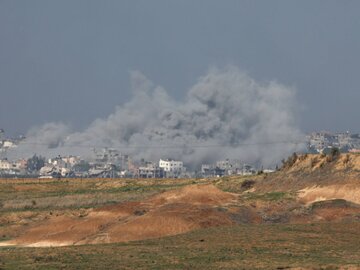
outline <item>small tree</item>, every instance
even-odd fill
[[[289,168],[295,164],[298,159],[298,156],[296,152],[295,152],[286,160],[282,160],[283,166],[283,168]]]
[[[35,155],[27,160],[27,170],[31,172],[38,171],[43,167],[44,167],[45,163],[45,158],[40,156],[37,156],[35,153]]]
[[[340,153],[340,152],[339,148],[333,147],[335,148],[331,148],[330,152],[327,158],[327,161],[330,162],[334,161],[335,160],[339,157]]]
[[[334,147],[334,148],[331,149],[330,155],[333,157],[338,157],[340,155],[340,151],[339,148]]]

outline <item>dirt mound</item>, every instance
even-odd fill
[[[279,220],[283,220],[290,223],[301,223],[323,221],[334,221],[359,220],[360,212],[360,207],[341,207],[332,205],[328,207],[316,208],[316,212],[312,207],[313,203],[337,200],[343,200],[353,204],[360,204],[360,155],[354,154],[336,154],[322,155],[308,154],[306,155],[294,155],[284,162],[284,167],[279,171],[273,174],[265,175],[261,179],[256,182],[252,191],[258,194],[292,194],[293,198],[293,206],[286,202],[280,207],[274,202],[268,207],[271,211],[267,210],[263,206],[262,215],[263,219],[272,221],[279,217]]]
[[[341,154],[335,155],[327,154],[329,155],[319,154],[307,154],[296,156],[291,157],[285,164],[285,168],[284,168],[287,173],[302,172],[312,172],[324,168],[333,171],[344,171],[346,170],[355,172],[360,170],[360,154],[348,154]]]
[[[91,211],[85,216],[74,217],[70,216],[53,217],[46,221],[31,227],[20,236],[14,240],[2,243],[2,245],[41,246],[59,246],[102,243],[120,242],[161,237],[183,233],[195,229],[214,226],[229,225],[234,223],[230,216],[226,213],[218,210],[217,207],[224,206],[233,202],[238,198],[235,194],[223,192],[211,185],[193,185],[177,190],[165,192],[152,197],[142,202],[130,202],[104,207]]]
[[[321,186],[323,187],[317,186],[310,187],[300,190],[298,195],[301,202],[308,204],[318,201],[330,200],[337,199],[343,199],[360,205],[360,185],[353,185],[347,184],[349,185],[343,184],[345,185],[337,185]]]
[[[333,221],[356,220],[360,220],[360,205],[355,204],[342,199],[337,199],[333,200],[330,200],[315,202],[309,207],[312,217],[313,215],[313,220],[322,221],[328,221],[335,222]]]
[[[196,205],[218,205],[226,203],[236,199],[236,195],[231,193],[227,193],[219,190],[219,189],[212,185],[199,185],[195,186],[187,186],[181,189],[171,191],[154,196],[150,201],[155,204],[161,204],[176,203],[185,202],[190,203]]]
[[[335,156],[315,154],[306,154],[304,155],[295,155],[291,157],[284,163],[284,167],[279,171],[270,175],[265,175],[263,181],[257,181],[254,187],[256,191],[264,192],[283,191],[297,191],[315,186],[325,186],[336,185],[340,186],[347,185],[358,185],[360,177],[360,155],[356,154],[340,154]]]

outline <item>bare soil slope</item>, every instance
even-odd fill
[[[176,190],[161,193],[141,202],[129,202],[97,209],[90,211],[86,217],[53,217],[39,224],[35,224],[16,239],[1,244],[4,245],[41,246],[59,246],[101,243],[122,242],[134,240],[154,238],[182,233],[195,229],[234,224],[227,214],[217,210],[216,207],[227,205],[237,200],[237,196],[233,194],[224,192],[211,185],[192,185]]]
[[[260,192],[289,191],[299,192],[299,196],[303,202],[308,204],[316,201],[338,199],[342,199],[360,204],[360,155],[352,154],[342,154],[337,156],[321,155],[305,155],[299,156],[287,162],[282,170],[256,183],[255,189]]]
[[[360,155],[352,154],[324,155],[312,155],[308,154],[299,156],[295,155],[291,157],[284,163],[284,167],[279,171],[273,174],[265,175],[258,182],[257,180],[252,188],[253,193],[268,194],[293,194],[297,203],[282,203],[279,208],[277,203],[272,203],[269,207],[273,213],[286,218],[287,222],[292,223],[302,223],[322,221],[328,221],[335,222],[353,220],[360,221]]]

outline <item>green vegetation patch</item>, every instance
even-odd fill
[[[243,195],[243,198],[247,200],[252,200],[271,201],[291,200],[294,200],[295,198],[296,197],[292,194],[287,192],[270,192],[261,194],[252,192],[250,192]]]

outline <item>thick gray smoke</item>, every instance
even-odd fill
[[[295,150],[299,150],[299,145],[284,143],[299,140],[301,134],[296,125],[294,116],[296,106],[294,90],[276,82],[259,83],[235,67],[229,67],[225,69],[212,69],[204,76],[199,78],[198,82],[189,90],[184,101],[180,102],[173,100],[162,87],[156,86],[139,72],[132,72],[131,77],[133,92],[133,97],[129,102],[117,107],[111,115],[105,119],[96,119],[86,130],[79,132],[71,132],[69,128],[63,124],[47,124],[41,127],[32,129],[27,135],[27,140],[11,154],[22,155],[31,155],[35,153],[47,156],[55,156],[59,154],[78,154],[89,156],[92,148],[108,147],[117,148],[122,152],[132,155],[135,160],[142,158],[153,160],[169,157],[182,160],[190,167],[198,166],[202,163],[207,163],[227,158],[238,159],[249,163],[270,166],[275,164]]]

